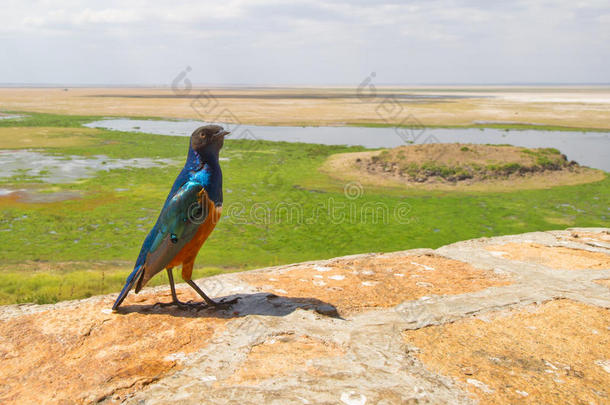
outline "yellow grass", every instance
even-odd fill
[[[56,147],[79,146],[85,145],[93,143],[93,138],[87,136],[99,132],[95,129],[85,128],[30,127],[8,127],[6,128],[0,128],[0,147],[8,149],[33,148]]]
[[[424,125],[470,125],[477,121],[504,121],[574,127],[610,129],[610,87],[577,88],[573,87],[452,87],[378,88],[377,97],[365,99],[355,98],[356,87],[343,89],[323,88],[263,89],[218,88],[202,93],[206,89],[192,89],[190,95],[205,94],[198,104],[193,98],[172,98],[174,92],[168,88],[72,88],[67,91],[57,88],[0,88],[0,109],[11,111],[30,111],[69,114],[189,118],[264,125],[343,125],[347,123],[372,124],[399,124],[405,120],[412,123],[412,116]],[[402,100],[398,113],[380,113],[381,95],[390,93],[436,95],[464,95],[476,98],[432,100]],[[223,97],[208,103],[209,94]],[[306,98],[314,95],[330,95],[330,98]],[[296,94],[305,98],[282,97]]]

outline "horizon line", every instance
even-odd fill
[[[538,86],[542,87],[559,86],[610,86],[610,82],[497,82],[481,83],[459,82],[442,82],[404,83],[385,83],[381,82],[375,84],[376,87],[399,86],[403,87],[416,86],[470,86],[474,87],[493,86]],[[14,82],[0,83],[0,88],[112,88],[171,88],[170,84],[158,84],[150,83],[146,84],[128,83],[124,84],[112,83],[58,83],[36,82]],[[221,84],[201,83],[192,83],[193,88],[209,87],[216,88],[230,87],[253,88],[273,88],[310,87],[314,88],[319,87],[356,87],[361,83],[330,83],[324,84],[320,83],[316,84],[263,84],[241,83],[225,83]]]

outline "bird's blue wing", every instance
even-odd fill
[[[145,270],[136,286],[136,293],[140,290],[150,278],[167,267],[172,260],[195,235],[199,227],[207,217],[207,203],[200,202],[200,194],[204,197],[205,190],[201,184],[190,181],[173,197],[160,215],[159,226],[144,263]]]
[[[206,180],[203,174],[198,173],[195,177],[183,184],[174,194],[169,196],[155,225],[145,240],[134,269],[127,279],[125,285],[112,308],[117,309],[135,283],[137,293],[152,276],[163,270],[191,239],[195,235],[200,224],[204,222],[208,214],[207,209],[207,204],[201,202],[201,198],[205,196],[205,188]]]

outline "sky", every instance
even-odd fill
[[[314,0],[310,1],[236,0],[159,1],[155,0],[59,0],[29,1],[3,0],[0,15],[0,83],[96,84],[117,85],[168,85],[189,66],[188,77],[195,84],[222,85],[357,85],[374,71],[377,84],[451,84],[554,83],[610,83],[610,0],[518,0],[514,1],[470,0]]]

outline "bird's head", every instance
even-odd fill
[[[230,133],[230,132],[224,130],[224,128],[218,125],[207,125],[198,128],[191,134],[191,148],[195,151],[205,160],[212,158],[217,158],[220,150],[224,143],[224,137]]]

